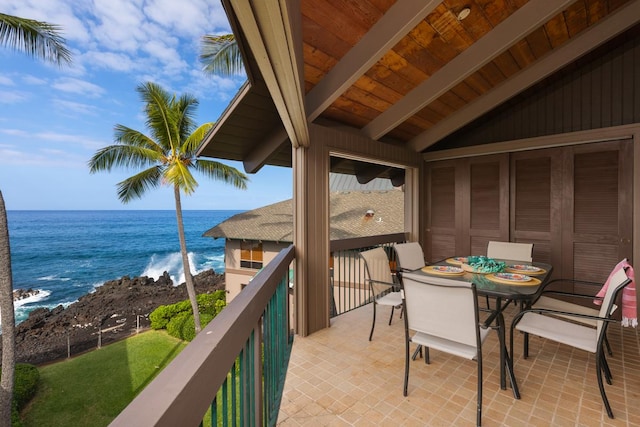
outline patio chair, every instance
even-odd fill
[[[514,329],[530,334],[535,335],[593,353],[595,354],[596,372],[599,390],[609,418],[615,418],[606,395],[602,379],[603,370],[607,377],[607,381],[610,385],[610,372],[605,359],[603,349],[603,342],[609,322],[616,321],[610,316],[613,312],[615,299],[620,291],[631,282],[624,269],[619,269],[611,277],[597,317],[576,313],[571,313],[563,311],[559,312],[553,310],[533,308],[522,311],[515,316],[511,324],[510,337],[511,354],[513,357],[513,335]],[[591,319],[596,321],[596,328],[570,321],[566,317],[574,319]]]
[[[371,331],[369,337],[371,342],[375,326],[376,316],[377,305],[391,306],[391,312],[389,320],[389,325],[391,324],[395,308],[402,307],[402,300],[401,293],[398,289],[399,285],[395,280],[390,268],[388,257],[384,249],[378,247],[367,251],[361,252],[360,256],[364,259],[367,278],[370,288],[373,307],[373,315]]]
[[[590,285],[594,287],[602,286],[602,283],[595,282],[576,279],[564,279],[562,278],[553,280],[545,284],[543,290],[537,300],[529,308],[553,310],[557,312],[579,313],[590,317],[577,318],[569,316],[572,320],[595,328],[598,322],[591,317],[597,317],[600,309],[585,306],[557,298],[561,297],[586,300],[593,303],[595,297],[592,295],[588,295],[565,292],[554,290],[546,290],[553,284],[563,282],[570,282],[573,284]],[[629,266],[628,259],[624,258],[613,269],[611,275],[618,269]],[[524,357],[528,358],[529,343],[528,334],[524,335]],[[606,334],[605,335],[603,341],[609,355],[614,356]],[[611,313],[615,312],[618,306],[614,304]]]
[[[590,317],[577,317],[570,315],[563,316],[562,314],[558,314],[558,316],[567,318],[579,323],[595,328],[597,327],[597,320],[595,319],[599,314],[599,309],[589,307],[552,297],[565,297],[585,299],[591,301],[595,300],[593,295],[578,294],[552,290],[544,290],[539,298],[532,304],[531,309],[552,310],[559,313],[564,312],[581,314]],[[568,282],[593,285],[593,286],[602,285],[601,283],[571,279],[557,279],[547,283]],[[529,344],[528,334],[524,334],[524,357],[528,358]],[[603,341],[609,355],[613,355],[607,336],[605,335]],[[612,313],[617,309],[617,305],[613,304]]]
[[[398,265],[397,268],[399,273],[407,272],[419,269],[425,266],[426,264],[424,257],[424,253],[421,246],[418,242],[410,242],[406,243],[394,244],[394,249],[396,253]]]
[[[477,425],[481,426],[482,390],[482,344],[490,332],[489,328],[480,327],[478,302],[475,284],[463,281],[437,277],[428,277],[414,273],[406,273],[403,278],[405,333],[405,372],[403,394],[407,397],[408,389],[410,354],[410,344],[414,343],[425,348],[425,363],[430,364],[430,348],[441,351],[477,362]]]
[[[533,243],[521,243],[497,241],[489,241],[487,247],[487,258],[503,259],[526,262],[532,262]],[[486,300],[487,308],[490,308],[489,298],[487,295]]]

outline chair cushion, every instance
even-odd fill
[[[569,345],[592,353],[596,353],[597,347],[597,330],[591,327],[580,325],[561,319],[535,313],[526,313],[516,325],[516,329],[561,343]]]
[[[477,355],[477,350],[476,346],[472,346],[453,341],[443,338],[421,332],[417,332],[411,337],[411,341],[429,348],[438,350],[459,356],[471,360],[475,360]],[[480,328],[480,334],[481,342],[484,342],[491,329]]]
[[[389,293],[384,295],[376,299],[376,303],[382,305],[397,306],[402,304],[402,297],[401,292],[391,292]]]

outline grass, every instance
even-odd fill
[[[41,379],[37,394],[21,415],[24,427],[39,426],[76,426],[107,426],[133,399],[187,344],[170,336],[163,331],[149,331],[110,345],[75,358],[39,368]]]

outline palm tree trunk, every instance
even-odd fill
[[[178,186],[174,185],[174,192],[176,207],[176,212],[179,238],[186,286],[190,302],[193,310],[195,329],[195,333],[198,334],[201,329],[199,311],[193,279],[190,269],[186,244],[182,214],[180,194],[180,190]]]
[[[11,426],[11,410],[13,394],[15,365],[15,321],[13,299],[13,289],[9,237],[7,217],[4,201],[0,190],[0,311],[2,338],[2,364],[0,386],[0,425]]]

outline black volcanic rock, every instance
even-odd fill
[[[185,285],[174,286],[167,272],[157,280],[146,277],[123,277],[119,279],[106,282],[92,293],[83,296],[76,302],[65,308],[61,305],[53,309],[39,308],[32,311],[27,319],[16,326],[16,361],[21,362],[39,364],[50,362],[67,357],[69,348],[72,356],[98,347],[99,342],[104,345],[134,334],[139,320],[141,328],[149,328],[148,316],[157,306],[169,304],[188,299]],[[224,276],[209,270],[193,276],[197,293],[208,293],[224,288]]]

